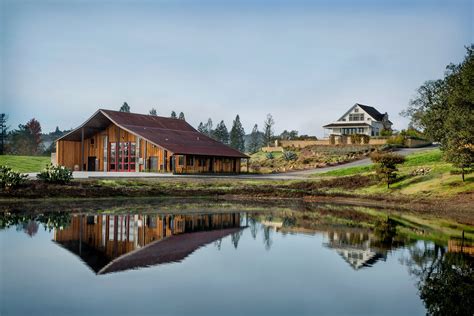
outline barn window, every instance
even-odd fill
[[[201,167],[206,165],[206,160],[207,159],[202,158],[198,159],[198,166],[199,166]]]

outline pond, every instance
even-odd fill
[[[3,208],[0,228],[1,254],[1,315],[49,314],[62,315],[184,315],[400,315],[449,314],[472,315],[474,291],[473,262],[474,247],[470,239],[437,234],[414,224],[410,226],[402,216],[385,211],[353,206],[302,203],[275,205],[195,201],[190,203],[171,200],[127,201],[75,205],[71,202]]]

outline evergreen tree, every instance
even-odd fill
[[[201,121],[198,127],[198,130],[200,133],[207,134],[207,130],[205,126]]]
[[[250,153],[254,153],[259,151],[261,148],[260,133],[258,130],[258,126],[259,125],[255,124],[251,133],[250,138],[248,149]]]
[[[150,112],[149,110],[149,115],[156,116],[157,116],[157,112],[155,108],[151,108]]]
[[[225,144],[228,144],[229,142],[229,133],[227,128],[223,120],[217,125],[217,126],[215,130],[213,132],[213,138]]]
[[[273,118],[271,114],[267,114],[267,117],[264,123],[264,140],[267,145],[268,146],[269,146],[272,140],[274,132],[273,133],[273,128],[274,122]]]
[[[32,147],[33,154],[39,154],[41,150],[40,147],[41,147],[42,137],[41,133],[42,131],[40,123],[35,119],[34,118],[27,122],[26,127],[28,129],[33,141],[33,149]]]
[[[173,110],[171,113],[170,117],[174,119],[177,119],[177,116],[175,111]]]
[[[124,102],[122,106],[121,106],[119,111],[121,112],[125,112],[130,113],[130,107],[127,102]]]
[[[213,122],[211,118],[210,117],[205,125],[206,132],[205,133],[210,137],[214,136],[213,135]]]
[[[245,144],[244,140],[245,132],[243,127],[240,121],[240,118],[238,114],[233,122],[233,125],[230,134],[230,146],[242,152],[245,150]]]
[[[15,129],[10,133],[9,138],[9,145],[8,152],[15,155],[33,155],[34,144],[32,136],[28,128],[24,124],[19,124],[17,129]]]
[[[183,112],[180,112],[179,115],[179,119],[181,120],[185,120],[185,117]]]
[[[0,155],[6,154],[5,153],[5,144],[8,131],[7,121],[9,116],[4,113],[1,113],[0,116]]]
[[[12,131],[10,137],[10,153],[18,155],[36,155],[42,153],[42,142],[41,125],[37,120],[33,118],[24,125],[20,124],[17,130]]]

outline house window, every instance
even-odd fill
[[[342,128],[342,133],[343,135],[347,135],[356,134],[360,132],[360,130],[363,130],[363,128]]]
[[[364,128],[358,128],[358,133],[362,134],[363,132],[364,134]]]
[[[178,159],[178,165],[180,166],[184,166],[184,160],[185,162],[184,156],[179,156]]]
[[[360,113],[362,114],[349,114],[349,121],[363,121],[364,119],[364,114]]]
[[[360,109],[356,108],[354,110],[355,113],[358,113],[358,110]]]

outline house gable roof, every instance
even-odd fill
[[[384,114],[380,113],[378,110],[373,107],[365,105],[359,104],[355,104],[357,105],[362,109],[369,115],[377,121],[382,121],[384,117]]]
[[[248,156],[199,132],[184,120],[148,115],[115,111],[100,109],[90,118],[85,123],[57,140],[62,140],[81,141],[81,129],[84,128],[84,138],[90,137],[100,130],[105,128],[112,123],[133,134],[143,138],[153,144],[163,148],[175,154],[186,154],[244,158],[248,158]]]
[[[357,103],[354,104],[354,105],[339,118],[338,121],[345,117],[347,114],[351,112],[354,108],[358,106],[371,117],[375,120],[378,121],[382,121],[384,116],[384,114],[381,114],[378,110],[373,107]]]

